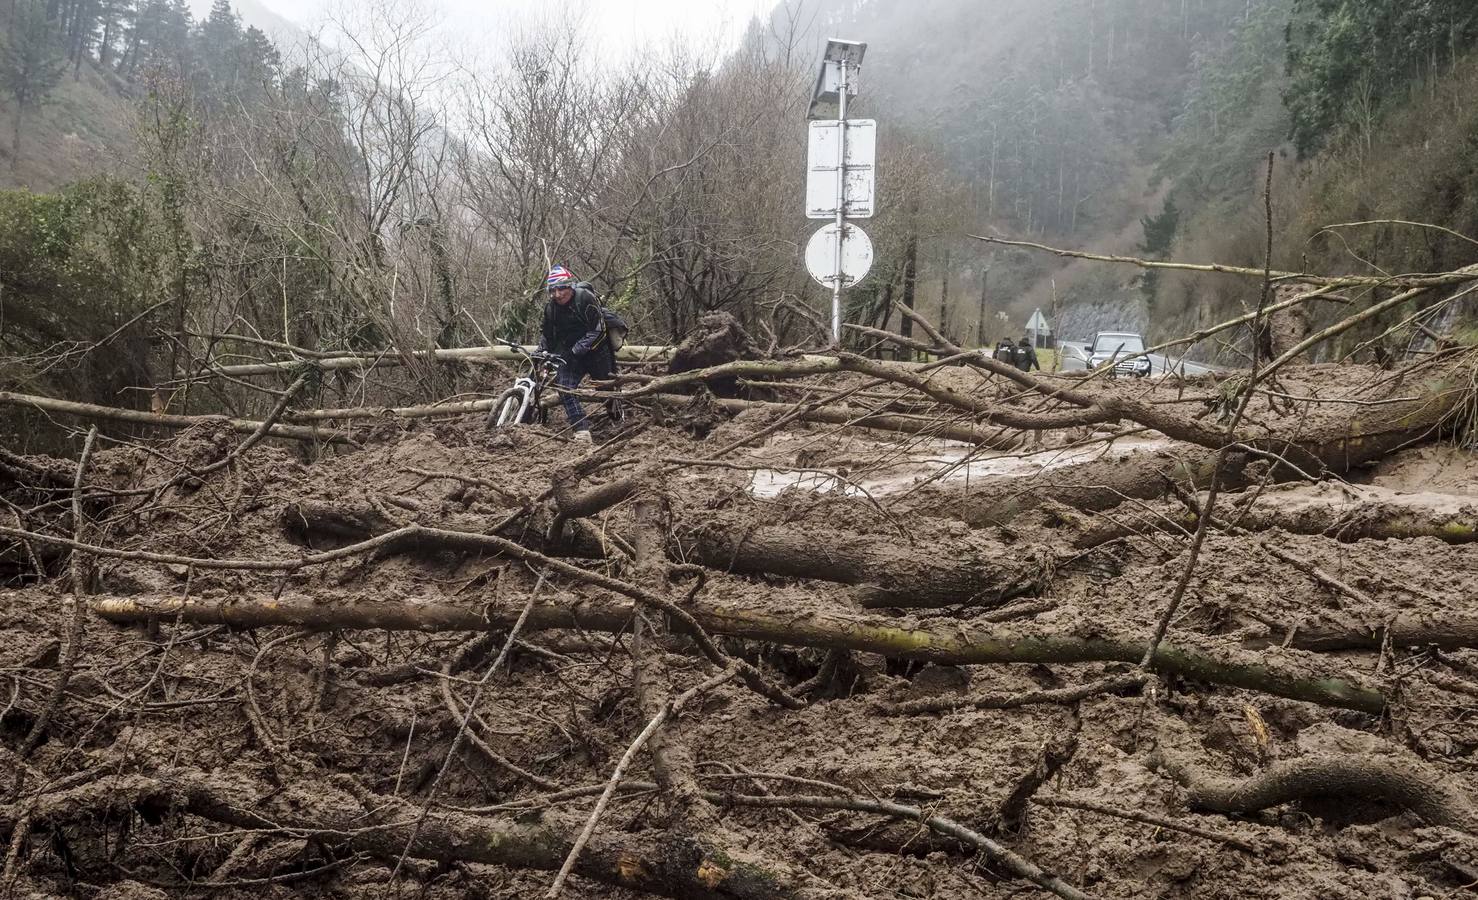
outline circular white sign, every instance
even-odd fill
[[[872,266],[874,251],[870,239],[859,226],[849,223],[842,226],[845,230],[841,243],[841,272],[837,273],[837,257],[838,225],[833,222],[824,226],[814,233],[807,245],[805,252],[805,260],[807,268],[812,277],[824,287],[834,287],[839,273],[841,287],[851,286],[864,278]]]

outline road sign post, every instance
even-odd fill
[[[847,59],[843,58],[840,62],[838,121],[836,220],[837,235],[835,257],[832,306],[832,335],[834,344],[841,346],[841,295],[843,276],[843,251],[846,240],[845,226],[847,121],[846,114],[848,70]]]
[[[859,122],[857,149],[864,150],[853,158],[850,138],[851,124],[847,119],[848,95],[856,93],[856,74],[867,44],[833,39],[828,42],[811,105],[835,95],[839,107],[836,121],[811,122],[807,182],[807,217],[836,219],[815,233],[806,249],[807,268],[817,281],[832,288],[832,343],[841,344],[841,294],[843,287],[860,280],[871,266],[872,244],[860,228],[846,224],[850,210],[860,217],[872,216],[874,187],[875,121]],[[850,177],[853,170],[862,174],[858,179]]]

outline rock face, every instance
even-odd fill
[[[673,374],[715,366],[743,359],[761,359],[766,355],[747,333],[735,317],[727,312],[715,311],[701,317],[697,327],[684,338],[672,355],[668,369]],[[708,384],[713,393],[722,397],[735,397],[741,395],[736,378],[711,380]]]

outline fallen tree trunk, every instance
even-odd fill
[[[891,382],[917,392],[984,425],[1036,430],[1110,424],[1126,419],[1180,441],[1214,451],[1235,445],[1276,463],[1290,475],[1326,470],[1340,472],[1432,432],[1464,409],[1473,391],[1465,359],[1454,360],[1426,375],[1417,372],[1404,379],[1384,379],[1385,393],[1374,396],[1358,385],[1351,393],[1300,398],[1305,415],[1285,422],[1262,423],[1234,434],[1203,423],[1204,415],[1175,414],[1163,406],[1142,399],[1124,388],[1098,384],[1094,393],[1023,372],[979,353],[964,352],[942,361],[968,364],[1012,383],[1051,408],[1029,408],[1006,393],[985,397],[977,391],[962,391],[919,370],[884,363],[849,353],[794,362],[740,361],[658,378],[627,393],[628,400],[668,392],[692,383],[754,375],[784,379],[849,372]],[[1346,416],[1313,417],[1308,412],[1323,404],[1350,404],[1357,411]],[[1225,404],[1237,395],[1238,384],[1234,381],[1229,394],[1206,397],[1208,402]],[[1394,396],[1396,389],[1416,396]]]
[[[362,502],[331,503],[319,500],[300,500],[287,505],[281,515],[282,525],[294,542],[306,547],[323,548],[366,540],[401,527],[403,523],[388,518],[384,509]],[[500,526],[492,528],[491,534],[501,534],[518,523],[518,540],[521,545],[534,550],[558,552],[561,556],[598,559],[611,556],[611,544],[620,545],[620,536],[604,533],[583,522],[571,521],[565,523],[565,533],[552,542],[548,539],[551,517],[545,510],[536,507],[526,516],[517,518],[517,509],[511,510]],[[434,519],[441,532],[407,537],[383,548],[384,553],[414,552],[431,553],[446,551],[474,553],[485,552],[486,546],[475,543],[475,536],[491,527],[486,519],[471,513],[449,513],[437,508],[431,516],[416,511],[398,510],[405,520]]]
[[[980,427],[958,419],[872,412],[848,405],[830,404],[799,411],[796,419],[803,422],[861,428],[915,436],[925,436],[1005,450],[1013,449],[1022,443],[1021,434],[1013,429]],[[706,402],[733,414],[754,410],[778,415],[797,412],[799,404],[709,397]],[[671,409],[685,407],[693,401],[689,395],[657,394],[642,398],[641,402]]]
[[[1407,539],[1427,537],[1458,545],[1478,541],[1478,500],[1464,503],[1459,499],[1398,492],[1373,486],[1323,484],[1314,489],[1275,492],[1237,504],[1219,514],[1243,529],[1258,531],[1276,528],[1295,534],[1324,534],[1344,543],[1364,539]]]
[[[857,600],[865,607],[936,607],[958,604],[989,606],[1039,590],[1052,561],[1049,551],[1010,547],[988,540],[931,542],[926,552],[868,534],[810,527],[755,526],[751,520],[709,512],[709,520],[699,527],[679,529],[666,551],[675,562],[691,562],[722,571],[812,579],[857,586]],[[399,526],[370,505],[299,501],[288,506],[281,520],[299,542],[307,544],[314,533],[343,540],[360,540]],[[617,479],[579,494],[565,477],[556,478],[556,497],[566,496],[560,512],[570,518],[592,514],[632,495],[642,478]],[[485,551],[483,544],[469,543],[465,532],[446,532],[460,523],[442,522],[436,531],[402,547],[424,550]],[[567,549],[580,556],[602,555],[599,539],[576,533]],[[537,528],[532,544],[542,545]],[[480,523],[462,522],[462,526],[475,527]]]
[[[292,422],[312,422],[323,421],[391,418],[425,418],[464,415],[487,411],[496,403],[498,398],[491,397],[472,401],[459,401],[407,407],[362,407],[295,410],[285,413],[283,419]]]
[[[1374,486],[1324,484],[1311,488],[1299,486],[1291,490],[1265,492],[1258,497],[1234,499],[1216,518],[1246,531],[1281,530],[1292,534],[1323,535],[1347,543],[1368,539],[1399,539],[1432,538],[1455,545],[1478,541],[1478,501],[1466,504],[1455,498],[1397,492]],[[1099,521],[1073,540],[1075,548],[1094,547],[1113,539],[1151,530],[1196,530],[1198,517],[1182,503],[1127,509],[1125,515],[1113,521]]]
[[[1458,378],[1439,375],[1420,381],[1408,381],[1400,389],[1405,397],[1365,397],[1361,402],[1385,400],[1378,405],[1361,405],[1348,417],[1311,417],[1291,427],[1292,436],[1244,434],[1230,452],[1219,478],[1223,489],[1238,489],[1253,481],[1249,474],[1249,463],[1270,464],[1269,480],[1277,482],[1308,476],[1343,475],[1410,444],[1435,436],[1462,411],[1472,389]],[[921,511],[955,518],[977,525],[1002,524],[1050,499],[1087,511],[1101,511],[1128,500],[1158,499],[1166,494],[1169,480],[1193,489],[1210,481],[1217,454],[1198,439],[1173,453],[1161,451],[1058,468],[1030,479],[1014,478],[972,485],[968,491],[935,488],[914,505]],[[1334,396],[1311,402],[1311,406],[1340,403],[1347,398]],[[1168,428],[1160,428],[1172,437],[1190,439]]]
[[[297,783],[281,791],[245,790],[242,781],[187,768],[174,768],[155,773],[118,775],[44,795],[32,807],[0,806],[0,837],[20,826],[53,830],[98,816],[128,817],[139,811],[152,821],[173,810],[259,833],[280,833],[394,862],[405,856],[448,863],[475,862],[518,869],[557,870],[571,845],[566,833],[551,826],[444,811],[421,818],[421,810],[402,799],[366,792],[344,776],[317,783]],[[657,840],[595,838],[584,846],[572,871],[605,884],[672,897],[699,900],[826,897],[834,892],[808,890],[803,876],[773,866],[736,847],[718,845],[704,835],[685,835],[668,830]],[[760,809],[853,811],[912,821],[975,850],[1007,872],[1068,900],[1087,900],[1090,896],[1005,846],[954,821],[917,807],[879,798],[845,795],[757,795],[701,790],[702,796],[714,803]],[[656,784],[628,781],[624,790],[651,791]]]
[[[403,352],[389,349],[377,352],[349,353],[304,360],[297,359],[268,362],[213,366],[201,372],[200,377],[219,375],[234,377],[247,377],[286,373],[305,366],[310,366],[325,370],[349,370],[364,371],[381,368],[402,366],[413,360],[483,364],[523,360],[522,354],[506,346],[491,347],[452,348]],[[671,352],[671,347],[648,345],[625,345],[616,355],[621,362],[653,362],[666,360]],[[525,350],[531,351],[536,348],[526,345]],[[172,384],[191,379],[176,379]]]
[[[1176,453],[1160,450],[1135,452],[1126,457],[1105,459],[1046,471],[1041,475],[972,482],[968,491],[961,488],[936,486],[924,490],[910,507],[922,513],[957,519],[978,527],[1009,523],[1020,515],[1054,501],[1085,512],[1105,511],[1129,500],[1150,500],[1165,496],[1170,481],[1195,485],[1209,482],[1217,456],[1216,452],[1197,447],[1186,447]],[[1235,488],[1245,483],[1241,474],[1248,457],[1233,451],[1223,471],[1222,484]]]
[[[50,457],[26,457],[0,446],[0,473],[17,484],[30,487],[71,490],[70,464]]]
[[[126,422],[172,429],[186,428],[198,425],[223,423],[234,432],[252,434],[261,429],[262,422],[221,416],[156,414],[150,412],[54,399],[47,397],[9,392],[0,392],[0,405],[9,405],[84,418]],[[269,437],[328,443],[350,443],[349,438],[337,431],[287,424],[274,424],[266,431]]]
[[[294,501],[284,507],[279,517],[283,527],[296,543],[307,546],[316,538],[331,538],[337,541],[360,541],[401,527],[411,520],[434,519],[440,529],[453,529],[449,534],[474,536],[487,530],[491,524],[485,516],[461,511],[448,511],[440,506],[425,505],[387,494],[371,496],[376,502],[334,502],[312,499]],[[419,540],[405,540],[392,549],[465,549],[467,545],[432,535]],[[496,534],[503,529],[499,528],[490,532]],[[547,520],[536,523],[547,526]],[[543,543],[531,538],[530,543]]]
[[[1379,650],[1388,645],[1397,648],[1427,648],[1450,649],[1478,648],[1478,616],[1464,613],[1448,613],[1436,616],[1408,614],[1397,615],[1384,621],[1367,624],[1343,624],[1320,622],[1290,626],[1291,635],[1247,640],[1242,645],[1250,650],[1276,645],[1319,652],[1335,652],[1353,650]]]
[[[17,806],[0,807],[0,830],[10,832],[28,815],[30,827],[56,828],[106,814],[126,818],[141,809],[156,821],[173,809],[231,827],[289,833],[292,837],[394,861],[406,856],[444,862],[475,862],[521,869],[559,870],[571,846],[571,838],[554,826],[483,818],[446,811],[424,816],[421,809],[401,799],[358,791],[358,798],[344,791],[346,775],[333,782],[297,782],[281,791],[254,789],[237,776],[211,775],[195,769],[165,769],[154,775],[115,775],[78,787],[41,796],[29,811]],[[739,858],[741,851],[670,838],[648,843],[626,835],[618,839],[596,837],[586,845],[573,871],[605,884],[677,898],[752,900],[803,896],[794,873],[775,871]]]
[[[310,547],[315,536],[324,536],[339,540],[360,540],[374,534],[395,528],[398,523],[390,520],[382,510],[366,503],[331,503],[319,500],[301,500],[290,503],[283,509],[280,519],[283,527],[296,543]]]
[[[694,601],[684,607],[707,633],[799,646],[872,652],[895,658],[942,664],[1140,662],[1147,641],[1143,636],[1108,635],[1086,626],[1079,632],[1023,633],[965,623],[926,629],[892,618],[863,618],[825,610],[759,609],[724,603]],[[431,631],[481,631],[510,628],[522,610],[525,598],[475,606],[428,601],[335,600],[285,595],[279,598],[263,595],[214,600],[161,596],[105,597],[91,601],[94,613],[115,623],[179,620],[247,629],[287,625],[317,630],[364,629]],[[1160,644],[1152,663],[1161,672],[1327,705],[1379,714],[1386,704],[1381,692],[1352,680],[1310,674],[1306,664],[1285,664],[1272,653],[1253,654],[1229,648]],[[610,598],[574,600],[567,597],[534,602],[526,622],[525,630],[574,629],[619,633],[629,627],[633,606]]]
[[[697,562],[706,567],[743,574],[763,574],[822,580],[858,586],[857,598],[863,607],[936,607],[958,604],[991,606],[1041,589],[1052,559],[1049,553],[984,541],[931,541],[925,549],[865,534],[832,530],[808,524],[804,527],[761,525],[716,513],[703,525],[679,530],[675,544],[668,549],[675,559]]]

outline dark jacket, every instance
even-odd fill
[[[606,326],[595,294],[588,286],[576,285],[570,302],[563,306],[550,299],[545,304],[541,327],[540,348],[560,355],[572,361],[606,345]]]
[[[1030,343],[1023,341],[1015,347],[1013,361],[1017,368],[1023,371],[1029,372],[1034,369],[1040,370],[1040,364],[1034,348]]]

